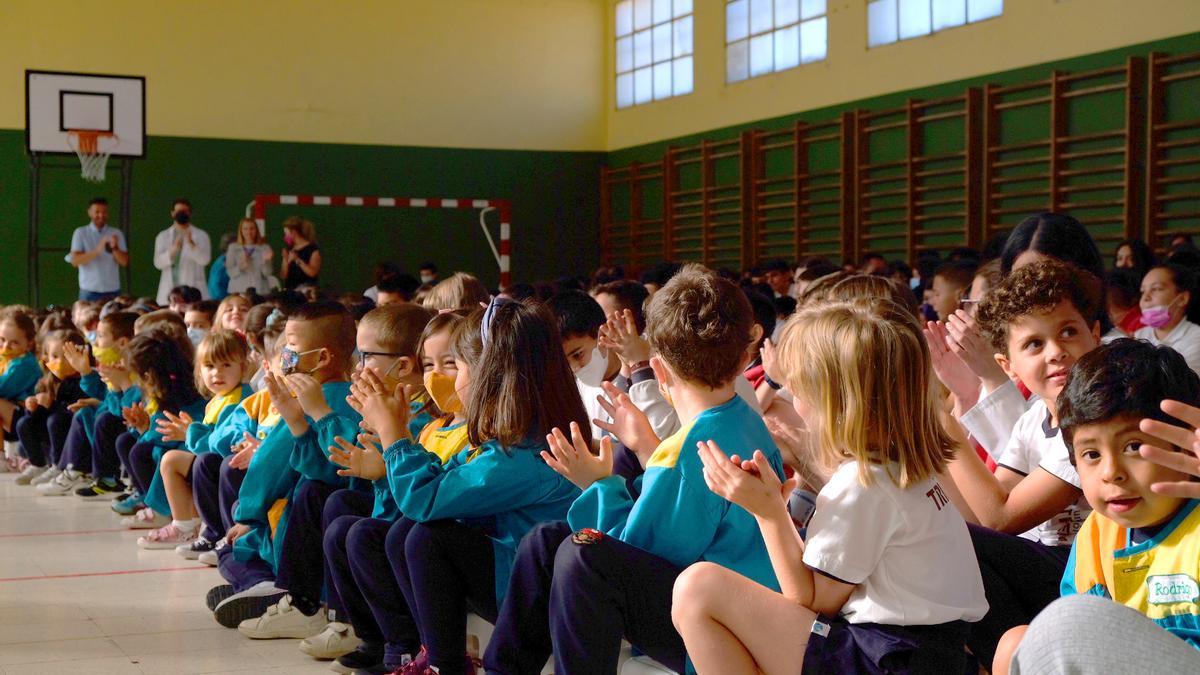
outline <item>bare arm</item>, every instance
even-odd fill
[[[307,263],[297,257],[295,261],[302,271],[307,275],[311,277],[318,277],[322,263],[320,250],[314,251]]]

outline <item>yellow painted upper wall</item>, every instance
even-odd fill
[[[353,0],[2,0],[0,4],[0,128],[24,128],[24,70],[33,69],[146,75],[149,134],[270,140],[542,150],[603,150],[605,145],[605,0]]]
[[[616,111],[612,46],[614,0],[609,2],[607,22],[607,149],[613,150],[902,91],[1023,67],[1194,32],[1200,29],[1200,0],[1006,0],[1002,17],[872,49],[867,49],[867,0],[829,0],[829,49],[826,61],[729,85],[725,84],[725,0],[695,0],[695,91],[690,95]]]

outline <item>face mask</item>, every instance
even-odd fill
[[[0,357],[7,360],[11,360],[19,357],[23,353],[13,348],[7,348],[0,351]]]
[[[440,410],[447,413],[457,413],[462,411],[462,403],[455,389],[455,378],[450,376],[430,371],[424,375],[424,384],[428,393]]]
[[[181,211],[174,214],[173,219],[175,222],[181,225],[187,225],[190,221],[190,214],[186,211]]]
[[[293,246],[295,242],[294,236],[289,233],[284,236],[284,244],[289,247]]]
[[[915,291],[921,284],[921,280],[916,277],[910,279],[909,284],[911,290]]]
[[[120,350],[114,347],[93,347],[92,354],[100,365],[107,366],[116,366],[121,360],[122,356]]]
[[[591,387],[599,387],[604,380],[607,369],[608,361],[607,354],[597,347],[593,351],[588,364],[579,369],[575,374],[576,378],[582,383]]]
[[[430,284],[434,282],[434,277],[431,275],[423,275],[425,274],[419,276],[422,284]]]
[[[77,373],[64,359],[56,359],[46,362],[46,367],[54,376],[60,380],[64,380]]]
[[[94,331],[90,331],[85,335],[86,339],[89,344],[94,344],[98,334]]]
[[[304,356],[311,353],[320,352],[323,348],[314,349],[301,352],[297,352],[289,347],[285,347],[281,350],[280,357],[280,372],[284,375],[290,375],[297,372],[300,359]],[[305,372],[309,375],[318,368],[314,368]]]
[[[1165,306],[1155,306],[1142,310],[1141,320],[1142,324],[1148,327],[1155,328],[1161,328],[1170,323],[1171,319],[1170,305]]]
[[[188,328],[187,333],[188,337],[194,346],[198,346],[207,334],[207,330],[196,327],[194,328]]]

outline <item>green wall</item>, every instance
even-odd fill
[[[515,281],[541,280],[592,269],[597,263],[598,175],[603,153],[506,151],[271,142],[150,136],[146,158],[133,162],[130,290],[136,295],[154,295],[160,275],[152,265],[153,237],[168,225],[171,199],[186,195],[193,203],[195,224],[209,232],[215,247],[221,234],[232,230],[255,193],[326,194],[509,199],[513,204],[513,269]],[[435,261],[443,271],[475,271],[489,286],[498,284],[498,267],[479,227],[477,212],[424,209],[385,209],[277,206],[268,211],[268,233],[276,252],[281,244],[280,221],[295,212],[315,221],[324,258],[322,285],[339,290],[360,290],[370,285],[373,265],[391,259],[412,272],[425,260]],[[62,260],[65,251],[42,253],[37,261],[28,260],[29,171],[23,130],[0,131],[0,303],[28,302],[31,296],[27,282],[28,264],[40,264],[42,304],[70,302],[78,293],[76,270]],[[95,194],[110,198],[110,222],[117,221],[119,168],[110,160],[108,181],[96,186],[80,179],[77,161],[72,157],[52,160],[69,168],[42,170],[40,244],[67,248],[73,228],[86,224],[86,202]],[[488,215],[495,234],[496,214]]]

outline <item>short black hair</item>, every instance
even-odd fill
[[[438,273],[438,268],[436,264],[432,262],[425,262],[420,266],[419,271],[426,270],[432,271],[434,274]]]
[[[627,309],[631,311],[635,320],[636,328],[640,335],[645,329],[644,305],[650,294],[643,284],[630,280],[620,280],[599,285],[592,289],[592,295],[608,294],[613,296],[622,309]]]
[[[670,281],[679,271],[682,267],[681,263],[663,262],[655,265],[643,271],[639,278],[642,284],[654,284],[660,288]]]
[[[175,206],[181,204],[185,206],[190,210],[192,209],[192,205],[188,198],[182,197],[178,197],[171,201],[171,208],[173,211]]]
[[[506,294],[516,302],[537,301],[537,292],[535,287],[531,284],[523,282],[518,282],[512,284],[503,290]]]
[[[752,289],[744,289],[753,313],[755,323],[763,328],[763,333],[755,347],[761,347],[762,342],[772,336],[777,322],[777,311],[772,296],[767,296]]]
[[[376,286],[379,292],[400,294],[407,301],[411,301],[413,297],[421,285],[417,279],[408,274],[401,273],[386,276],[380,279]]]
[[[596,337],[600,327],[606,320],[602,309],[596,300],[583,291],[571,289],[559,292],[552,296],[547,303],[548,307],[557,319],[560,336],[564,340],[574,336],[585,335]]]
[[[1174,400],[1193,406],[1200,406],[1200,378],[1188,365],[1184,357],[1170,347],[1152,345],[1147,341],[1123,338],[1101,346],[1085,355],[1071,369],[1065,386],[1058,399],[1058,417],[1064,439],[1070,451],[1070,462],[1074,464],[1073,434],[1080,425],[1102,423],[1119,417],[1148,418],[1180,426],[1187,425],[1163,412],[1160,405],[1164,399]]]
[[[969,289],[977,272],[979,266],[976,261],[962,258],[944,263],[935,270],[934,277],[940,276],[952,284]]]
[[[107,199],[103,197],[93,197],[88,203],[89,208],[94,205],[101,205],[108,206],[109,203]]]
[[[1133,269],[1115,268],[1106,275],[1106,282],[1107,292],[1106,299],[1112,302],[1120,309],[1129,309],[1139,304],[1141,294],[1140,285],[1142,273]]]
[[[177,298],[185,304],[190,304],[202,300],[202,295],[198,288],[186,285],[173,287],[169,292],[168,299]]]
[[[792,267],[789,263],[782,259],[775,259],[764,262],[761,266],[762,273],[777,272],[791,273]]]

